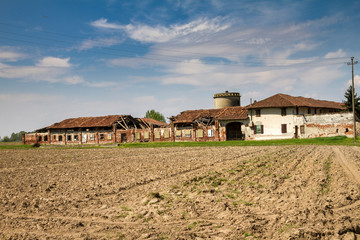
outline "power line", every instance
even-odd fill
[[[215,62],[215,58],[212,62],[210,59],[203,59],[207,57],[218,58],[224,58],[226,61],[228,56],[225,57],[221,56],[216,56],[204,54],[187,52],[181,51],[171,50],[169,51],[194,54],[198,54],[197,58],[201,60],[199,63],[195,62],[187,62],[187,64],[202,64],[225,65],[232,65],[237,66],[242,63],[251,66],[263,66],[267,68],[287,68],[287,67],[312,64],[319,59],[317,59],[305,62],[299,63],[264,65],[264,60],[270,59],[279,61],[284,60],[289,62],[294,61],[305,61],[303,60],[293,60],[285,58],[259,58],[253,57],[251,61],[245,58],[241,61],[231,62]],[[144,56],[137,56],[138,52],[134,51],[107,47],[101,47],[105,50],[135,54],[137,58],[148,60],[164,61],[168,62],[179,62],[184,63],[184,61],[189,60],[189,58],[178,56],[166,55],[150,53],[145,53],[148,55],[158,57],[166,57],[164,58],[156,58]],[[41,36],[31,36],[24,34],[0,30],[0,32],[8,34],[48,41],[69,44],[73,44],[73,42],[56,39],[40,37]],[[28,43],[51,47],[58,47],[51,44],[42,43],[25,40],[2,37],[2,39],[7,39],[13,41]],[[119,54],[104,52],[99,52],[87,49],[86,52],[89,53],[102,54],[115,56],[122,57],[134,57],[134,56],[127,54]],[[339,57],[335,58],[328,58],[323,60],[319,65],[323,66],[330,65],[340,64],[339,62],[329,63],[323,62],[326,60],[337,60],[344,59],[344,57]],[[71,35],[40,30],[34,30],[34,31],[56,35],[70,37],[78,39],[78,37]],[[4,23],[0,22],[0,24],[24,29],[25,28],[14,25]],[[122,43],[124,45],[135,47],[148,48],[144,46],[138,46],[130,45]],[[63,48],[70,50],[72,48],[66,47]],[[81,38],[82,41],[89,40]],[[241,59],[243,57],[237,56],[236,57]]]

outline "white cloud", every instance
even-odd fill
[[[172,25],[168,27],[162,26],[152,26],[140,24],[135,24],[121,25],[114,23],[109,23],[106,19],[102,18],[91,23],[91,25],[98,28],[105,29],[122,30],[126,32],[130,38],[142,42],[164,43],[174,39],[192,34],[209,34],[214,33],[225,30],[230,27],[230,23],[224,23],[223,19],[219,18],[209,19],[205,18],[201,18],[197,20],[182,25],[178,24]]]
[[[110,38],[104,38],[92,39],[88,39],[82,42],[79,48],[81,50],[85,50],[90,49],[96,47],[107,47],[119,44],[120,43],[124,41],[122,40],[117,37],[112,37]]]
[[[81,77],[76,75],[74,76],[72,76],[64,78],[64,82],[67,84],[73,85],[83,83],[86,81]]]
[[[48,68],[32,66],[6,66],[8,67],[1,68],[0,71],[0,77],[13,79],[16,78],[31,79],[29,80],[41,81],[56,82],[57,76],[63,74],[63,71],[59,69],[55,68]]]
[[[118,84],[115,82],[109,81],[106,81],[102,82],[86,82],[85,85],[91,87],[100,87],[98,88],[104,87],[108,87],[115,86]]]
[[[327,53],[324,57],[325,59],[332,58],[341,58],[346,57],[346,53],[342,51],[344,50],[340,49],[339,50],[335,52],[331,52]]]
[[[253,38],[247,41],[248,44],[258,45],[262,45],[272,40],[269,38]]]
[[[4,61],[8,61],[12,62],[17,61],[24,58],[25,56],[24,54],[12,51],[5,50],[4,48],[0,48],[0,60]]]
[[[354,88],[356,91],[356,87],[359,87],[360,85],[360,77],[359,75],[355,75],[354,78],[354,82],[355,88]],[[352,79],[351,79],[347,81],[346,87],[347,87],[351,85],[352,85]]]
[[[38,62],[37,66],[40,67],[58,67],[62,68],[64,67],[66,68],[71,66],[69,62],[70,58],[63,58],[49,57],[45,57]]]
[[[93,26],[99,28],[110,29],[114,29],[123,30],[125,28],[124,26],[113,23],[108,23],[107,19],[103,18],[99,19],[90,23]]]

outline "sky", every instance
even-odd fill
[[[167,117],[174,116],[185,110],[213,108],[213,94],[227,91],[241,93],[241,105],[248,105],[251,100],[261,100],[278,93],[341,102],[352,78],[350,62],[352,56],[356,62],[360,57],[360,0],[339,0],[269,1],[245,0],[124,0],[120,1],[112,0],[0,0],[0,137],[9,136],[13,132],[37,130],[68,118],[128,114],[137,117],[144,117],[147,110],[154,109]],[[360,64],[354,65],[355,89],[360,88]]]

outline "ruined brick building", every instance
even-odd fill
[[[328,136],[353,136],[352,112],[344,112],[344,105],[336,102],[319,100],[310,98],[296,97],[284,94],[278,94],[244,107],[240,106],[240,93],[227,92],[214,94],[214,109],[187,110],[169,118],[170,124],[146,118],[135,118],[129,115],[114,115],[98,117],[84,117],[67,119],[25,135],[23,140],[24,144],[32,144],[37,142],[41,144],[99,144],[133,142],[180,141],[211,141],[279,139],[294,138],[308,138]]]

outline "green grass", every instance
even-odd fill
[[[147,148],[170,147],[212,147],[235,146],[269,146],[294,145],[335,145],[358,146],[360,143],[360,139],[359,137],[355,143],[352,138],[349,138],[345,136],[337,136],[335,137],[328,137],[308,139],[288,139],[276,140],[246,141],[225,141],[221,142],[217,141],[201,142],[158,142],[136,143],[130,143],[122,144],[118,147],[123,148]]]
[[[171,147],[215,147],[238,146],[271,146],[294,145],[335,145],[356,146],[360,146],[360,139],[359,137],[355,143],[353,138],[349,138],[345,136],[337,136],[335,137],[328,137],[308,139],[293,139],[271,140],[251,141],[253,140],[245,141],[240,140],[238,141],[227,141],[191,142],[157,142],[135,143],[130,143],[120,144],[119,148],[148,148]],[[102,148],[101,146],[97,145],[45,145],[41,147],[47,148],[72,149],[83,149]],[[0,143],[0,149],[28,149],[32,148],[32,145],[14,144],[10,144]]]
[[[4,144],[0,143],[0,150],[3,149],[31,149],[32,147],[32,145],[16,144]]]

